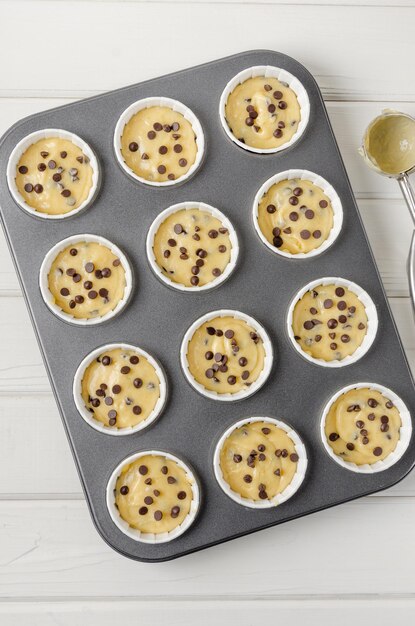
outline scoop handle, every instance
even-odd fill
[[[409,285],[410,295],[414,312],[415,315],[415,233],[414,231],[412,238],[407,264],[407,268]],[[403,195],[410,212],[413,221],[415,226],[415,193],[407,174],[402,174],[398,179]]]

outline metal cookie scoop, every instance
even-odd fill
[[[392,110],[386,110],[371,122],[365,132],[362,145],[358,152],[364,157],[367,164],[378,173],[397,180],[401,189],[415,226],[415,192],[409,181],[409,174],[415,171],[415,119],[407,114]],[[410,294],[415,313],[415,232],[413,233],[407,265]]]

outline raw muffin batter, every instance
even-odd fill
[[[325,431],[328,443],[336,455],[340,456],[343,460],[357,465],[372,464],[384,459],[395,449],[400,437],[401,418],[397,409],[390,400],[378,391],[368,388],[352,389],[341,395],[332,405],[326,418]]]
[[[230,241],[228,229],[223,227],[222,223],[210,213],[196,209],[182,209],[168,216],[158,229],[154,239],[153,249],[156,260],[164,275],[174,282],[190,287],[202,286],[213,281],[223,273],[230,260],[232,246]]]
[[[292,480],[297,470],[297,463],[299,459],[293,442],[286,432],[272,423],[262,421],[247,424],[234,430],[226,440],[220,453],[220,465],[224,480],[228,483],[232,490],[247,499],[258,500],[271,499],[285,490]]]
[[[326,361],[341,360],[347,356],[353,354],[362,343],[367,331],[367,316],[364,306],[355,293],[344,287],[333,285],[318,286],[307,292],[297,303],[294,308],[292,328],[296,339],[303,351],[314,358]]]
[[[196,160],[197,150],[196,137],[191,124],[182,114],[167,107],[154,106],[141,110],[132,117],[125,126],[121,139],[121,152],[126,164],[139,176],[147,180],[161,182],[177,180],[187,173]]]
[[[86,368],[82,381],[82,397],[88,410],[92,413],[94,418],[106,426],[121,428],[132,427],[147,419],[153,410],[160,396],[160,382],[155,369],[144,356],[134,351],[116,348],[102,354]]]
[[[19,161],[16,174],[16,184],[19,192],[27,204],[38,212],[53,215],[68,213],[78,208],[88,197],[92,184],[93,171],[88,158],[79,147],[69,140],[57,137],[48,137],[33,144],[24,152]]]
[[[75,318],[86,319],[103,316],[114,309],[123,297],[126,285],[125,271],[119,258],[113,254],[107,246],[94,242],[81,242],[70,245],[57,255],[52,264],[48,277],[49,290],[54,297],[56,305]]]
[[[305,253],[319,247],[328,237],[333,226],[333,209],[329,198],[324,193],[322,189],[307,180],[293,179],[281,181],[271,186],[267,193],[263,196],[258,208],[258,224],[263,234],[270,243],[281,250],[292,254]]]
[[[279,147],[288,142],[296,132],[301,118],[301,113],[296,94],[288,85],[275,78],[255,77],[247,80],[236,87],[229,96],[225,108],[225,117],[231,131],[238,140],[252,147],[262,149],[270,149]]]
[[[187,358],[190,372],[197,382],[207,389],[221,394],[226,393],[234,394],[249,386],[257,380],[264,367],[265,352],[262,339],[245,321],[228,316],[223,317],[217,317],[202,324],[194,333],[188,345]]]
[[[115,502],[121,517],[132,527],[143,533],[152,533],[156,534],[169,532],[181,524],[189,513],[193,496],[192,485],[185,471],[175,462],[163,456],[150,454],[142,457],[124,467],[116,483],[115,496]]]

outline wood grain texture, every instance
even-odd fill
[[[388,626],[395,620],[402,626],[409,623],[405,621],[409,614],[415,612],[415,600],[411,598],[382,598],[374,597],[358,599],[315,599],[303,598],[288,600],[261,599],[260,601],[241,599],[224,601],[216,600],[195,599],[191,601],[176,600],[142,601],[131,600],[121,601],[117,599],[92,601],[84,600],[71,601],[7,602],[0,604],[0,620],[4,620],[8,626],[85,626],[95,619],[98,626],[112,626],[119,623],[148,624],[152,626],[194,626],[197,622],[198,626],[253,626],[258,623],[272,624],[276,621],[296,626],[315,624],[322,626],[348,626],[352,623],[360,624],[371,623],[374,613],[378,614],[375,626]]]
[[[308,595],[342,596],[376,594],[412,594],[415,574],[415,543],[411,540],[415,510],[415,498],[373,498],[360,500],[245,537],[174,561],[152,565],[132,561],[117,554],[102,541],[94,529],[83,501],[42,501],[0,502],[0,596],[4,598],[68,598],[73,597],[158,599],[166,596],[176,599],[211,597],[223,600],[233,596],[250,600]]]
[[[263,28],[252,28],[252,17],[259,7],[249,3],[211,5],[207,3],[178,3],[174,6],[158,2],[138,3],[109,1],[99,3],[88,1],[77,3],[70,0],[31,2],[19,0],[4,0],[0,4],[0,21],[5,25],[0,40],[0,56],[9,60],[0,67],[0,93],[8,95],[29,95],[39,92],[39,85],[46,96],[57,92],[61,95],[84,95],[129,84],[250,48],[273,49],[277,47],[305,64],[315,76],[327,99],[344,100],[415,100],[415,85],[411,80],[413,49],[412,43],[414,12],[411,6],[378,6],[308,5],[260,4],[260,18]],[[48,23],[48,48],[58,52],[58,70],[40,73],[27,68],[44,68],[45,51],[43,46],[16,45],[16,32],[20,41],[31,41],[34,32],[41,32],[44,23]],[[186,37],[178,44],[184,23],[193,26],[186,29]],[[75,40],[77,45],[62,45],[63,40]],[[276,36],[275,24],[286,24],[290,27],[279,28]],[[168,11],[168,19],[160,19],[160,15]],[[157,23],[157,41],[155,45],[155,27]]]

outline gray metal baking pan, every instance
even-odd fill
[[[28,117],[9,129],[0,142],[0,202],[3,225],[94,523],[105,541],[124,556],[143,561],[165,561],[369,494],[395,484],[411,470],[415,461],[415,447],[411,444],[403,457],[391,469],[370,475],[355,474],[337,465],[324,451],[319,434],[320,414],[329,397],[343,385],[361,381],[374,381],[394,389],[415,416],[415,398],[413,382],[319,90],[313,77],[300,63],[281,53],[262,50],[246,52]],[[196,522],[185,534],[169,543],[148,546],[128,538],[113,524],[105,504],[106,483],[114,467],[129,454],[144,449],[166,449],[187,460],[199,475],[202,491],[202,506]],[[115,340],[137,344],[158,357],[167,371],[170,393],[165,412],[152,428],[127,437],[111,437],[93,430],[78,414],[72,396],[72,378],[82,358],[95,347]],[[53,244],[70,235],[87,232],[102,235],[118,244],[131,259],[136,279],[135,295],[123,313],[105,324],[89,328],[71,326],[58,319],[45,306],[38,287],[38,271],[44,257]],[[212,464],[214,446],[223,431],[233,422],[250,415],[274,416],[287,421],[297,429],[307,448],[309,460],[307,476],[299,492],[280,507],[263,510],[247,510],[226,496],[215,481]],[[222,308],[236,308],[253,316],[267,328],[276,352],[272,374],[260,392],[239,403],[222,403],[202,397],[187,384],[179,365],[179,345],[188,326],[204,312]],[[71,219],[53,222],[37,219],[25,213],[14,203],[6,183],[7,160],[16,143],[28,133],[43,128],[64,128],[83,137],[98,155],[102,170],[102,187],[92,207]],[[177,292],[160,283],[148,266],[145,251],[146,232],[156,215],[170,204],[188,200],[204,201],[223,210],[237,228],[241,246],[239,265],[227,282],[211,292],[192,294]],[[181,186],[156,189],[133,182],[122,172],[115,159],[112,146],[114,127],[122,111],[135,100],[158,94],[181,100],[195,112],[203,126],[207,141],[207,155],[201,168],[193,178]],[[309,364],[294,351],[285,332],[286,312],[292,296],[307,282],[318,277],[338,275],[356,282],[369,292],[377,307],[380,323],[375,343],[365,357],[348,367],[329,369]],[[309,260],[289,260],[274,254],[262,244],[252,226],[251,205],[259,186],[274,173],[292,168],[308,169],[325,177],[338,192],[344,209],[343,233],[326,253]],[[238,71],[253,65],[271,65],[286,69],[299,78],[310,96],[311,116],[305,135],[292,148],[272,155],[254,155],[234,145],[222,129],[218,114],[219,97],[226,84]]]

